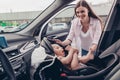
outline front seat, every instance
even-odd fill
[[[110,73],[106,76],[104,80],[120,80],[120,62]]]

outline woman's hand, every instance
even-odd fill
[[[97,49],[97,45],[95,44],[93,44],[90,48],[89,50],[93,52]]]
[[[63,41],[62,41],[58,39],[54,39],[55,42],[63,46],[66,46],[70,44],[71,42],[72,41],[68,39]]]
[[[54,39],[55,42],[61,45],[63,45],[63,42],[62,41],[58,39]]]
[[[94,55],[90,50],[87,55],[79,57],[78,57],[80,62],[84,63],[88,63],[87,62],[94,59]]]

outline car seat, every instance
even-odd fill
[[[104,80],[120,80],[120,63],[116,66],[115,67],[107,76],[106,76]]]
[[[57,71],[61,70],[63,70],[59,72],[59,79],[61,78],[65,78],[67,80],[93,80],[95,79],[100,80],[104,78],[104,76],[114,68],[114,66],[118,64],[118,56],[114,53],[110,53],[104,56],[101,56],[100,59],[101,61],[105,63],[105,64],[104,68],[100,69],[102,68],[99,69],[99,66],[96,65],[96,66],[89,64],[88,63],[87,67],[80,69],[72,71],[70,70],[65,69],[63,65],[61,64],[59,64],[63,66],[59,66],[59,70]],[[42,46],[46,49],[46,53],[50,55],[51,55],[55,56],[54,55],[51,45],[50,41],[45,37],[41,43],[41,47]],[[43,74],[44,72],[47,76],[47,71],[52,70],[52,67],[50,66],[48,67],[47,65],[46,70],[44,67]],[[65,74],[65,76],[60,76],[61,72],[64,72]],[[54,59],[52,62],[54,63],[53,61],[55,61]],[[54,78],[55,80],[55,76],[53,76]],[[61,62],[58,60],[57,60],[57,61]],[[104,64],[99,64],[102,65]],[[37,70],[40,71],[42,70]],[[57,64],[56,62],[55,64]],[[53,69],[55,69],[54,67]]]

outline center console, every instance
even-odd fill
[[[8,59],[9,57],[9,60],[14,70],[15,75],[16,77],[20,75],[22,75],[28,73],[29,70],[28,69],[30,68],[31,56],[32,52],[34,49],[36,45],[34,42],[35,41],[30,41],[32,42],[28,42],[21,45],[11,46],[5,47],[7,48],[2,49],[5,54],[6,52]],[[6,76],[5,72],[2,66],[1,61],[0,62],[0,76],[1,76],[3,76],[3,78],[1,79],[1,77],[0,78],[0,80],[5,80],[4,79]]]

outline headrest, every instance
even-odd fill
[[[51,42],[45,37],[44,37],[40,45],[45,48],[46,53],[50,55],[54,55],[53,56],[55,55],[53,49],[51,45]]]

